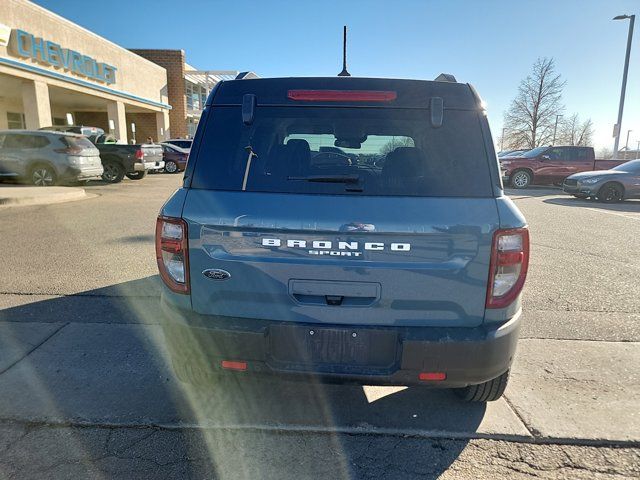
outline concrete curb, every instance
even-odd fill
[[[33,187],[11,186],[0,186],[0,206],[45,205],[80,200],[90,198],[83,188],[71,187]]]

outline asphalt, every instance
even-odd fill
[[[125,181],[118,185],[91,184],[85,188],[92,198],[79,202],[0,209],[0,240],[12,250],[3,259],[0,281],[0,478],[132,477],[139,478],[406,478],[422,476],[429,478],[615,478],[639,476],[640,414],[640,348],[640,304],[637,279],[640,260],[633,253],[640,229],[640,202],[630,201],[612,207],[565,197],[556,190],[543,188],[509,192],[529,221],[532,237],[532,259],[524,299],[523,328],[512,377],[504,399],[485,405],[466,405],[446,390],[326,385],[270,379],[231,380],[195,390],[174,378],[159,325],[158,290],[153,241],[154,219],[162,203],[181,182],[178,176],[152,175],[139,182]]]

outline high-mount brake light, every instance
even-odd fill
[[[179,218],[174,218],[159,216],[157,220],[155,237],[156,255],[160,276],[169,289],[177,293],[186,294],[190,294],[189,267],[188,242],[187,225],[185,221]]]
[[[494,234],[492,246],[488,284],[487,289],[486,308],[503,308],[511,304],[521,292],[526,278],[529,260],[529,232],[527,228],[497,230]]]
[[[339,102],[387,102],[394,101],[397,97],[396,91],[340,90],[289,90],[287,95],[289,99],[297,101],[316,101]]]

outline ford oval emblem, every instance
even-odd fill
[[[220,269],[207,269],[202,272],[204,276],[210,279],[217,280],[226,280],[230,278],[231,277],[230,273],[224,270]]]

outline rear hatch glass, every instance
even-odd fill
[[[243,124],[240,106],[215,106],[207,122],[191,186],[198,189],[284,193],[368,195],[372,196],[491,197],[492,190],[489,165],[477,111],[461,110],[445,110],[443,125],[437,128],[430,124],[429,110],[408,108],[258,107],[253,125]]]
[[[62,142],[66,145],[71,148],[78,149],[95,151],[97,155],[97,150],[92,142],[88,139],[84,137],[66,136],[61,138]]]

